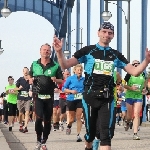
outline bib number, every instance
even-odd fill
[[[125,102],[125,97],[124,96],[121,97],[123,102],[124,100]]]
[[[98,74],[102,74],[112,76],[113,72],[113,63],[114,65],[113,61],[106,61],[98,59],[95,59],[95,61],[93,73]]]
[[[135,91],[139,91],[141,86],[142,85],[134,84],[132,85],[134,86],[138,89]]]
[[[44,95],[38,94],[38,98],[43,99],[50,99],[52,97],[49,95]]]
[[[74,95],[74,100],[78,100],[82,99],[82,93],[79,93]]]
[[[19,96],[28,97],[28,92],[26,91],[21,91],[21,95]]]
[[[121,105],[121,101],[118,100],[117,103],[117,105]]]
[[[9,89],[10,94],[11,93],[14,93],[14,89]]]

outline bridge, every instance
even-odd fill
[[[71,17],[72,9],[76,8],[76,50],[80,49],[82,45],[82,41],[80,41],[81,37],[80,32],[80,0],[0,0],[0,8],[1,10],[4,6],[10,8],[11,12],[15,12],[24,11],[32,12],[41,16],[48,20],[53,26],[54,28],[54,33],[61,38],[65,38],[64,39],[65,44],[67,40],[68,45],[64,44],[63,50],[67,49],[67,50],[71,51],[71,35],[70,33],[72,32],[71,25]],[[116,6],[117,12],[117,50],[121,52],[122,52],[122,16],[123,10],[121,9],[124,3],[124,1],[126,1],[130,2],[132,0],[99,0],[99,4],[100,10],[99,14],[100,14],[108,9],[108,11],[111,6],[106,5],[107,2],[111,3],[116,2],[117,2],[117,8]],[[144,58],[145,53],[145,49],[147,45],[147,12],[148,0],[141,0],[141,11],[142,15],[141,22],[141,60],[145,59]],[[90,45],[90,41],[91,17],[92,10],[91,9],[91,3],[95,2],[93,1],[95,0],[87,0],[85,4],[85,7],[87,7],[87,21],[86,26],[87,24],[87,45]],[[129,37],[128,45],[129,49],[128,50],[128,56],[130,52],[130,39]],[[103,21],[102,15],[101,14],[100,16],[100,25]],[[55,60],[56,58],[54,52],[52,56]],[[130,34],[130,27],[129,29],[129,36]],[[70,58],[71,56],[71,52],[69,56]],[[145,121],[146,119],[146,115],[144,119]],[[131,26],[128,23],[129,27]],[[1,14],[0,17],[2,17]]]
[[[48,20],[52,25],[53,25],[55,34],[61,38],[65,38],[64,42],[66,42],[66,36],[67,38],[67,49],[64,43],[64,49],[66,49],[70,50],[71,51],[71,21],[71,15],[73,7],[76,7],[77,11],[76,12],[76,50],[80,49],[80,38],[80,0],[0,0],[0,6],[1,10],[3,8],[5,3],[8,2],[7,6],[10,8],[11,12],[15,12],[24,11],[32,12],[41,16]],[[104,3],[107,1],[110,3],[117,1],[117,8],[116,6],[117,12],[117,48],[121,53],[122,51],[122,13],[123,13],[122,9],[121,9],[124,2],[125,1],[130,1],[132,0],[99,0],[100,12],[101,15],[103,11],[104,13]],[[141,11],[142,15],[141,22],[142,27],[141,30],[141,60],[143,60],[146,46],[147,46],[147,8],[148,0],[141,0]],[[91,0],[87,0],[87,2],[85,5],[87,8],[87,45],[90,45],[90,30],[91,16],[90,14],[92,13],[91,8],[91,3],[93,3],[93,1]],[[100,24],[103,22],[103,18],[100,14]],[[52,57],[55,57],[54,53]],[[106,9],[106,4],[105,6],[105,11]],[[130,40],[128,44],[130,45]],[[2,17],[1,14],[0,17]]]

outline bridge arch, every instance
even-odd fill
[[[67,4],[69,0],[8,0],[8,6],[11,10],[11,12],[16,12],[23,11],[32,12],[39,15],[43,17],[47,20],[52,24],[59,35],[59,36],[64,37],[66,36],[67,29],[67,25],[65,27],[65,24],[67,24],[66,18],[67,18],[67,14],[63,12],[65,12],[67,8]],[[1,0],[0,3],[0,9],[2,9],[4,5],[4,1],[6,0]],[[0,13],[0,17],[2,17],[1,15]],[[62,4],[63,2],[63,6]]]

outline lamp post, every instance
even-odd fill
[[[0,40],[0,55],[4,52],[3,48],[1,46],[1,41],[3,40]]]
[[[70,51],[68,47],[70,46],[69,45],[69,44],[74,47],[77,48],[73,45],[71,45],[71,43],[66,42],[66,50],[63,51],[64,56],[67,58],[71,55],[71,49]],[[77,45],[78,44],[82,45],[81,46],[81,49],[83,44],[82,39],[82,32],[83,28],[82,27],[80,28],[81,32],[81,42],[77,43],[73,43]],[[68,34],[72,34],[70,33],[76,30],[77,29],[75,29],[71,30],[72,31]]]
[[[8,6],[8,0],[4,0],[4,6],[1,10],[1,15],[6,18],[7,17],[11,14],[11,11]]]
[[[125,22],[127,25],[127,59],[130,63],[130,4],[131,0],[111,0],[112,1],[127,1],[128,3],[128,17],[126,17],[124,10],[121,8],[123,7],[121,7],[115,3],[112,3],[113,4],[117,5],[117,7],[119,7],[121,9],[125,16]],[[112,2],[109,2],[110,0],[104,0],[105,2],[105,10],[101,15],[104,21],[108,21],[112,16],[111,12],[109,11],[108,10],[108,3],[110,3]]]

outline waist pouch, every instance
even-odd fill
[[[111,92],[110,91],[108,88],[103,89],[105,90],[92,90],[88,93],[92,95],[92,97],[97,98],[109,98],[113,96],[113,93]]]
[[[113,100],[113,92],[109,90],[102,90],[104,91],[100,90],[90,90],[92,91],[87,91],[83,92],[83,100],[93,108],[100,108],[103,104],[108,103]]]

